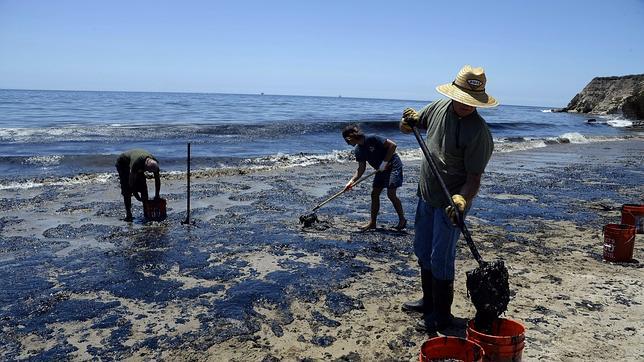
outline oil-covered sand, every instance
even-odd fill
[[[143,223],[141,205],[135,203],[134,212],[139,217],[132,225],[119,220],[124,216],[116,175],[109,182],[0,191],[0,360],[31,359],[235,360],[240,361],[312,360],[351,361],[416,360],[421,343],[429,336],[413,328],[420,316],[401,312],[400,303],[419,296],[419,276],[412,246],[418,160],[406,160],[404,186],[398,191],[410,221],[408,232],[397,232],[391,228],[398,221],[391,205],[383,193],[378,230],[361,234],[356,227],[368,217],[369,182],[328,204],[317,213],[321,222],[303,230],[297,218],[343,186],[355,169],[355,163],[331,163],[306,167],[255,171],[197,172],[192,179],[193,226],[180,224],[185,217],[185,180],[179,176],[163,175],[162,194],[168,201],[168,219],[159,223]],[[512,295],[505,317],[522,322],[527,327],[524,360],[570,361],[575,360],[644,360],[644,235],[637,236],[633,263],[603,263],[601,226],[619,221],[621,203],[644,203],[644,141],[634,140],[618,142],[552,146],[538,150],[494,155],[468,223],[484,260],[503,259],[509,271]],[[457,324],[447,334],[465,336],[465,323],[476,314],[466,294],[465,272],[477,266],[463,240],[458,241],[454,310]]]

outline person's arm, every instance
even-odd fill
[[[470,205],[472,201],[477,194],[480,187],[482,174],[467,173],[466,182],[461,188],[459,194],[465,198],[467,205]]]
[[[135,190],[136,186],[137,176],[137,172],[131,169],[130,168],[128,184],[130,189],[131,190]]]
[[[366,169],[366,161],[360,161],[357,169],[356,172],[346,185],[344,189],[346,191],[351,189],[356,181],[360,179],[360,178],[364,173]]]
[[[481,181],[481,174],[477,173],[467,173],[465,184],[461,188],[458,194],[454,194],[452,197],[453,204],[459,209],[461,216],[471,203],[479,190]],[[450,204],[445,210],[454,225],[457,225],[456,215]]]
[[[389,168],[389,163],[395,153],[397,146],[394,142],[388,139],[384,141],[384,146],[387,150],[387,151],[381,164],[378,170],[382,172],[388,168]]]
[[[143,201],[141,196],[138,191],[134,191],[132,194],[135,198],[137,200],[141,202]]]
[[[161,185],[160,180],[160,176],[159,172],[155,172],[154,174],[155,184],[155,199],[159,199],[160,197],[160,187]]]
[[[486,130],[479,133],[466,147],[464,155],[464,164],[466,172],[466,181],[458,193],[464,197],[468,206],[469,206],[477,194],[481,184],[481,178],[492,154],[494,146],[491,134]]]
[[[364,173],[366,169],[366,161],[363,161],[359,162],[358,168],[355,175],[352,177],[353,182],[357,181]]]
[[[452,196],[454,203],[461,213],[468,209],[473,201],[479,190],[481,183],[481,178],[487,164],[492,154],[494,147],[492,137],[487,128],[483,128],[476,137],[472,139],[466,147],[464,155],[464,161],[466,172],[466,181],[459,191],[459,193]],[[448,214],[454,223],[456,224],[455,216],[453,210],[449,206]]]
[[[131,185],[132,194],[138,201],[142,202],[146,202],[148,199],[147,187],[144,173],[141,169],[140,171],[132,172],[130,173]]]
[[[147,183],[145,177],[145,175],[142,171],[141,176],[142,178],[140,182],[141,188],[140,192],[141,194],[141,202],[145,203],[149,200],[148,196]]]
[[[129,177],[129,182],[128,180],[130,190],[132,190],[132,194],[135,198],[136,200],[141,201],[142,201],[141,197],[139,193],[140,192],[137,188],[138,180],[138,172],[136,171],[130,170]]]

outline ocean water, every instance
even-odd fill
[[[63,178],[85,175],[104,177],[114,172],[114,162],[120,152],[133,148],[146,148],[159,159],[163,172],[185,171],[186,143],[191,142],[192,168],[253,167],[290,166],[337,160],[350,160],[350,148],[339,134],[345,125],[357,122],[367,133],[375,133],[394,140],[404,157],[419,157],[414,136],[400,133],[397,127],[403,108],[410,107],[419,109],[435,98],[424,100],[402,100],[264,95],[78,91],[0,90],[0,188],[25,187],[35,180]],[[548,106],[538,107],[503,105],[496,108],[478,110],[488,123],[495,139],[496,152],[508,152],[566,142],[589,142],[642,136],[642,132],[630,128],[630,121],[607,117],[548,112]]]

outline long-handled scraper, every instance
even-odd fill
[[[347,190],[343,189],[327,199],[320,203],[312,209],[310,213],[304,214],[299,217],[299,222],[306,227],[310,226],[318,220],[317,218],[316,211],[329,202],[341,195]],[[362,177],[355,182],[353,185],[354,187],[363,181],[375,175],[379,171],[374,171]]]

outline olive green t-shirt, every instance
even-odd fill
[[[142,149],[132,149],[121,154],[117,162],[124,162],[129,163],[130,172],[132,173],[145,170],[145,162],[146,158],[151,158],[157,161],[155,157],[147,151]]]
[[[482,174],[492,154],[494,146],[492,137],[488,127],[477,111],[463,118],[459,118],[452,108],[450,99],[444,99],[433,102],[420,111],[419,127],[428,129],[425,141],[442,178],[451,194],[459,193],[466,180],[467,173]],[[448,206],[448,200],[442,190],[438,181],[434,176],[426,160],[422,163],[418,191],[418,195],[433,207],[444,207]]]

